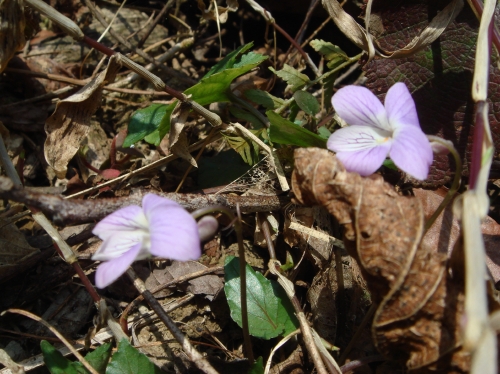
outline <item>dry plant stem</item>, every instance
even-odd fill
[[[141,48],[156,26],[162,19],[168,10],[172,7],[175,0],[168,0],[162,9],[158,14],[151,24],[149,25],[140,41],[138,43],[136,47]]]
[[[467,0],[469,4],[479,20],[481,20],[482,15],[483,11],[483,4],[484,3],[479,0]],[[500,34],[496,26],[494,26],[493,31],[492,38],[492,42],[496,49],[499,54],[500,54]]]
[[[272,240],[268,221],[264,218],[262,213],[258,213],[257,215],[257,219],[262,232],[265,238],[269,253],[271,259],[276,260],[276,254]]]
[[[288,182],[286,178],[279,159],[272,148],[268,146],[257,137],[251,132],[239,123],[232,123],[230,126],[234,127],[243,133],[245,137],[249,138],[260,146],[265,152],[269,154],[271,163],[277,175],[278,180],[280,184],[282,191],[289,191],[290,189]]]
[[[209,268],[182,276],[171,281],[160,285],[154,288],[150,291],[153,295],[158,292],[173,285],[179,284],[197,278],[210,274],[218,272],[224,271],[224,266],[219,266],[217,267]],[[144,299],[142,295],[140,295],[130,303],[129,303],[122,313],[119,322],[124,332],[128,333],[127,319],[130,314]]]
[[[280,272],[281,263],[279,261],[271,259],[268,264],[269,271],[278,278],[278,283],[283,287],[294,308],[296,316],[298,318],[302,335],[306,348],[309,353],[317,371],[320,374],[327,374],[327,371],[314,341],[314,338],[311,329],[298,300],[296,296],[293,283]]]
[[[40,317],[33,314],[27,311],[18,309],[7,309],[0,314],[1,317],[7,313],[19,314],[29,318],[38,322],[42,324],[59,338],[60,340],[85,367],[90,373],[95,374],[99,374],[85,359],[64,337],[64,336],[51,325]]]
[[[341,369],[342,373],[346,373],[355,370],[372,362],[385,361],[384,357],[380,355],[374,355],[376,356],[371,356],[365,357],[361,359],[354,360],[342,366]]]
[[[219,374],[202,355],[193,347],[189,341],[183,334],[177,326],[170,318],[159,303],[147,289],[144,283],[130,267],[127,271],[127,275],[129,276],[137,290],[141,293],[146,301],[169,330],[182,347],[189,359],[202,371],[209,374]]]
[[[425,224],[424,229],[424,235],[427,230],[431,227],[437,218],[453,198],[455,194],[458,190],[460,186],[461,177],[462,171],[462,162],[460,156],[454,146],[448,142],[444,141],[440,137],[429,135],[428,134],[427,138],[431,141],[437,142],[446,147],[454,158],[456,165],[455,176],[451,187],[443,200],[436,210],[428,220]]]
[[[243,240],[241,213],[238,203],[236,205],[237,218],[234,217],[234,212],[222,206],[217,206],[209,207],[197,210],[192,213],[192,216],[196,219],[208,214],[212,214],[218,212],[224,214],[233,222],[235,231],[237,236],[240,272],[240,288],[241,292],[240,297],[242,320],[242,327],[244,339],[244,343],[246,356],[253,365],[254,358],[250,335],[249,331],[248,318],[247,295],[246,270],[245,250]]]

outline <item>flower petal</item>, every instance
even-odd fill
[[[134,261],[141,250],[141,243],[138,243],[128,251],[121,256],[110,261],[104,262],[99,265],[96,271],[95,279],[95,283],[98,288],[104,288],[106,287],[118,279],[127,269]]]
[[[183,208],[178,204],[168,199],[151,194],[147,194],[143,199],[143,209],[150,226],[150,236],[151,244],[150,253],[156,256],[168,258],[183,261],[198,259],[201,255],[200,241],[197,224],[193,217]]]
[[[135,231],[139,229],[147,229],[147,222],[142,209],[138,206],[131,206],[125,207],[109,215],[99,222],[92,231],[94,235],[99,236],[103,241],[118,233],[120,235],[130,231]]]
[[[373,174],[383,163],[390,149],[390,143],[385,143],[374,148],[350,152],[340,152],[336,153],[337,158],[342,162],[347,171],[355,172],[363,176],[367,176]]]
[[[126,232],[119,234],[114,235],[103,241],[100,247],[94,254],[92,257],[92,260],[103,261],[108,261],[116,258],[121,256],[128,251],[137,244],[143,242],[145,238],[145,233],[141,231],[135,232]]]
[[[350,125],[363,126],[372,126],[387,130],[391,129],[388,121],[385,109],[380,101],[371,91],[366,88],[352,85],[341,88],[336,92],[332,98],[332,104],[338,115]]]
[[[385,103],[385,108],[389,122],[393,130],[402,125],[410,125],[420,127],[416,109],[414,101],[406,85],[402,82],[398,82],[391,87],[386,94]]]
[[[374,127],[360,126],[348,126],[335,131],[329,138],[327,142],[327,148],[336,152],[350,152],[370,149],[386,143],[390,143],[392,134],[386,131]]]
[[[416,179],[422,180],[426,179],[433,160],[433,154],[431,145],[426,136],[420,129],[412,126],[405,126],[395,131],[393,143],[390,152],[390,157],[394,162],[396,166]]]

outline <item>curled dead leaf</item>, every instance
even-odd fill
[[[44,147],[44,151],[45,157],[49,165],[55,170],[56,174],[59,178],[64,178],[67,170],[67,166],[69,162],[77,152],[82,141],[90,130],[91,118],[101,104],[102,90],[105,84],[113,82],[120,66],[116,61],[114,57],[111,57],[108,64],[107,68],[81,89],[73,95],[57,103],[54,113],[46,120],[45,129],[47,136]]]
[[[403,361],[409,369],[430,368],[434,370],[467,371],[470,359],[469,354],[460,349],[461,339],[460,322],[464,307],[463,281],[460,277],[463,271],[448,271],[446,254],[433,252],[424,246],[419,246],[423,233],[424,213],[420,201],[416,198],[401,196],[379,176],[364,178],[355,173],[348,173],[334,155],[326,150],[311,148],[295,150],[295,168],[292,178],[293,190],[298,201],[306,205],[323,205],[337,219],[344,229],[344,242],[349,252],[359,263],[371,293],[374,303],[378,304],[372,326],[372,335],[376,346],[381,353],[395,360]]]
[[[170,150],[172,153],[185,160],[189,162],[193,167],[197,167],[196,161],[189,151],[189,143],[186,134],[184,130],[185,124],[189,115],[189,110],[182,102],[178,102],[172,113],[171,118],[171,124],[169,136]]]

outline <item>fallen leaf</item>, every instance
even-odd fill
[[[464,303],[463,284],[458,273],[447,271],[446,254],[433,252],[424,246],[419,246],[423,234],[424,214],[420,201],[412,197],[401,196],[378,175],[364,178],[355,173],[349,173],[330,151],[322,149],[309,148],[295,150],[295,169],[292,176],[293,190],[299,202],[306,205],[323,205],[333,215],[344,228],[344,242],[351,256],[357,260],[370,290],[373,302],[378,306],[373,319],[372,334],[375,345],[380,352],[391,359],[404,362],[409,370],[432,366],[435,370],[468,370],[470,358],[469,354],[459,349],[461,340],[460,321],[463,315]]]
[[[206,296],[210,301],[222,289],[224,285],[221,279],[216,275],[205,275],[198,278],[195,278],[188,281],[189,285],[186,291],[196,294],[201,294]],[[175,261],[166,269],[174,279],[196,272],[207,269],[207,267],[195,261],[179,262],[181,261]]]
[[[106,70],[102,72],[75,94],[57,103],[55,111],[45,122],[45,129],[47,136],[44,147],[44,151],[45,157],[48,163],[55,171],[58,178],[64,178],[67,170],[67,165],[79,149],[81,143],[90,130],[90,120],[92,116],[101,104],[101,99],[103,86],[114,81],[117,72],[120,66],[116,62],[114,57],[111,57]]]

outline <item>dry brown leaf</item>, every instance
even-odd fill
[[[344,226],[344,242],[349,252],[359,263],[374,301],[378,306],[372,325],[372,335],[376,346],[381,353],[395,360],[404,362],[409,369],[429,368],[452,371],[467,371],[470,359],[468,354],[460,350],[460,320],[463,313],[463,285],[459,270],[452,272],[447,271],[445,254],[430,251],[424,246],[419,246],[423,232],[424,212],[418,199],[401,196],[379,176],[364,178],[355,173],[348,173],[334,155],[326,150],[311,148],[295,150],[295,168],[292,178],[293,189],[298,201],[306,205],[323,205]]]
[[[221,290],[224,285],[219,276],[215,275],[205,275],[198,278],[195,278],[188,281],[189,285],[186,290],[191,293],[204,295],[210,300]],[[166,270],[171,274],[174,279],[190,274],[207,269],[207,267],[196,261],[189,261],[185,262],[175,261]]]
[[[198,8],[201,10],[203,18],[209,20],[218,20],[218,22],[223,23],[227,22],[229,12],[235,12],[238,8],[238,4],[237,0],[226,0],[227,7],[218,6],[216,12],[210,5],[208,9],[203,0],[197,0]],[[212,4],[212,0],[210,3]]]
[[[24,30],[26,25],[22,2],[17,0],[0,0],[0,74],[6,67],[8,62],[14,55],[17,50],[24,46],[25,42]]]
[[[29,245],[24,236],[14,224],[9,224],[9,220],[0,219],[0,281],[14,274],[22,264],[23,262],[33,255],[39,253],[39,251]]]
[[[85,86],[73,95],[57,103],[55,111],[45,122],[45,129],[47,136],[44,147],[44,151],[45,157],[48,163],[55,171],[58,178],[64,178],[67,170],[67,165],[79,149],[81,143],[90,130],[91,118],[101,104],[102,90],[105,85],[114,81],[117,72],[120,66],[116,61],[114,57],[111,57],[106,70],[99,74]]]
[[[172,113],[171,118],[171,125],[169,135],[170,151],[177,156],[189,162],[192,166],[197,167],[196,161],[189,151],[189,143],[184,129],[186,121],[189,115],[189,109],[184,106],[181,102],[178,102],[175,108]]]
[[[427,247],[431,250],[450,254],[460,236],[461,230],[458,219],[453,215],[451,203],[449,206],[439,215],[434,223],[425,234],[422,240],[422,245]],[[487,257],[487,265],[496,284],[500,279],[500,226],[495,220],[490,217],[486,217],[481,225]],[[432,215],[444,198],[445,195],[433,190],[413,189],[414,194],[421,202],[424,210],[424,214],[426,221]]]

